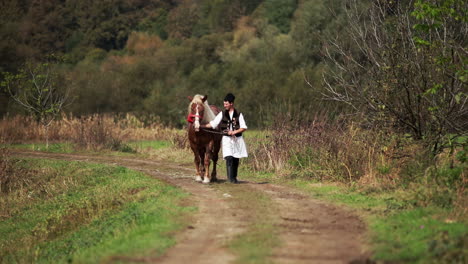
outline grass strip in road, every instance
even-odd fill
[[[214,185],[219,191],[230,195],[230,199],[234,200],[234,206],[248,212],[247,217],[252,218],[248,222],[250,223],[245,231],[234,239],[227,245],[238,257],[236,263],[249,264],[271,263],[270,259],[273,249],[279,246],[280,242],[279,235],[276,230],[274,213],[276,209],[271,200],[266,194],[247,188],[246,185],[240,184],[235,185],[226,183],[227,184],[218,184]]]
[[[0,204],[2,211],[0,217],[0,263],[65,263],[69,262],[88,263],[106,262],[120,256],[133,257],[147,256],[152,257],[161,255],[166,249],[174,244],[173,233],[187,225],[185,221],[195,208],[181,205],[187,194],[176,188],[143,174],[126,168],[79,162],[57,161],[37,159],[24,159],[15,161],[13,173],[17,176],[10,174],[8,184],[3,183]]]

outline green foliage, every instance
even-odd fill
[[[85,59],[89,61],[98,63],[102,61],[106,58],[107,54],[103,49],[96,48],[89,51],[86,56]]]
[[[411,14],[418,19],[421,20],[429,19],[427,24],[417,24],[413,27],[420,27],[425,25],[424,29],[427,30],[440,28],[442,26],[443,20],[448,17],[457,21],[463,22],[467,22],[466,10],[459,9],[465,5],[462,1],[454,0],[432,1],[428,0],[418,0],[414,3],[415,9]]]
[[[218,0],[216,1],[206,0],[200,2],[200,18],[194,28],[193,36],[198,37],[209,34],[234,31],[239,18],[250,15],[263,0]]]
[[[200,18],[199,10],[199,6],[191,1],[180,1],[182,2],[169,12],[167,20],[168,20],[167,29],[166,29],[169,34],[169,38],[172,38],[182,40],[190,38],[192,36],[195,25],[197,24]]]
[[[142,19],[140,23],[137,25],[136,30],[138,31],[147,32],[151,34],[155,34],[159,36],[161,39],[165,40],[168,38],[168,34],[166,30],[167,22],[168,11],[162,8],[160,8],[155,10],[153,14],[149,17]]]
[[[290,30],[290,25],[293,14],[297,7],[297,0],[266,0],[263,5],[264,5],[265,14],[264,15],[270,24],[274,25],[279,29],[281,33],[288,33]]]
[[[273,119],[269,109],[274,109],[274,99],[285,103],[287,109],[298,110],[311,105],[309,95],[321,93],[309,89],[304,80],[304,71],[314,73],[313,84],[319,84],[321,67],[309,66],[309,59],[304,60],[304,53],[314,53],[304,42],[315,42],[314,47],[319,48],[317,42],[309,38],[310,31],[305,32],[299,37],[279,33],[275,26],[287,33],[290,27],[306,29],[316,24],[313,20],[307,25],[294,26],[293,14],[298,6],[297,1],[248,1],[244,0],[228,1],[202,1],[198,2],[184,1],[170,5],[156,0],[135,3],[123,0],[113,2],[69,1],[62,3],[54,2],[49,9],[42,8],[33,14],[26,13],[19,17],[19,23],[33,23],[40,17],[52,16],[51,20],[59,26],[61,45],[53,48],[63,52],[71,65],[63,66],[63,71],[67,78],[66,86],[73,90],[74,102],[67,110],[77,114],[87,114],[99,112],[135,112],[160,115],[162,121],[179,126],[183,125],[186,106],[186,96],[201,93],[208,94],[211,103],[221,106],[221,100],[226,92],[233,92],[238,94],[238,107],[245,113],[262,112],[261,116],[251,115],[248,121],[250,127],[260,126],[271,123]],[[56,40],[57,36],[49,34],[40,23],[33,38]],[[152,37],[127,39],[133,30],[149,36],[159,35],[161,41],[153,47]],[[270,17],[272,25],[261,26],[265,14]],[[329,16],[321,14],[324,9],[311,9],[312,15]],[[260,94],[266,97],[261,104],[252,98]],[[37,52],[48,47],[45,42]],[[321,24],[332,20],[321,18]],[[315,1],[316,5],[323,6],[323,2]],[[240,35],[246,36],[240,41]],[[307,6],[314,7],[314,3]]]
[[[303,63],[313,63],[315,64],[323,61],[322,52],[323,44],[326,40],[337,36],[344,37],[343,30],[347,23],[346,18],[343,13],[342,5],[342,1],[336,0],[331,1],[311,0],[303,1],[299,7],[298,7],[291,22],[291,30],[290,34],[300,47],[301,57],[303,57]]]

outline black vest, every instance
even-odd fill
[[[223,117],[220,124],[222,131],[227,130],[232,126],[233,130],[236,130],[240,128],[239,119],[239,117],[241,113],[234,109],[232,120],[231,119],[229,114],[229,110],[224,110],[223,113]],[[234,136],[238,137],[242,136],[242,133],[238,133]]]

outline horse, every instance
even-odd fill
[[[217,173],[216,168],[218,159],[218,155],[221,145],[222,135],[220,131],[211,129],[201,128],[200,125],[208,123],[215,118],[220,111],[220,109],[213,105],[210,106],[207,101],[207,96],[197,94],[193,97],[188,97],[190,101],[187,120],[188,124],[188,137],[191,148],[194,154],[194,161],[196,168],[196,175],[195,180],[198,182],[209,183],[212,181],[217,181]],[[213,169],[211,175],[209,173],[210,160],[213,160]]]

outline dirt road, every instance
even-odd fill
[[[235,206],[230,196],[235,194],[226,195],[210,185],[203,185],[194,181],[194,169],[188,165],[133,158],[110,156],[99,156],[72,154],[63,154],[21,151],[16,151],[12,154],[23,157],[39,157],[43,158],[102,163],[117,165],[140,171],[183,189],[191,194],[191,201],[198,209],[191,226],[176,236],[177,244],[166,252],[164,256],[157,258],[144,257],[136,259],[116,258],[133,262],[156,263],[233,263],[237,257],[225,247],[226,243],[246,230],[250,220],[248,210],[241,206]],[[291,188],[274,184],[243,181],[242,186],[254,192],[261,192],[268,195],[272,200],[277,210],[272,210],[273,218],[278,231],[281,242],[281,246],[272,250],[271,263],[368,263],[363,241],[365,226],[359,218],[349,211],[314,199]]]

